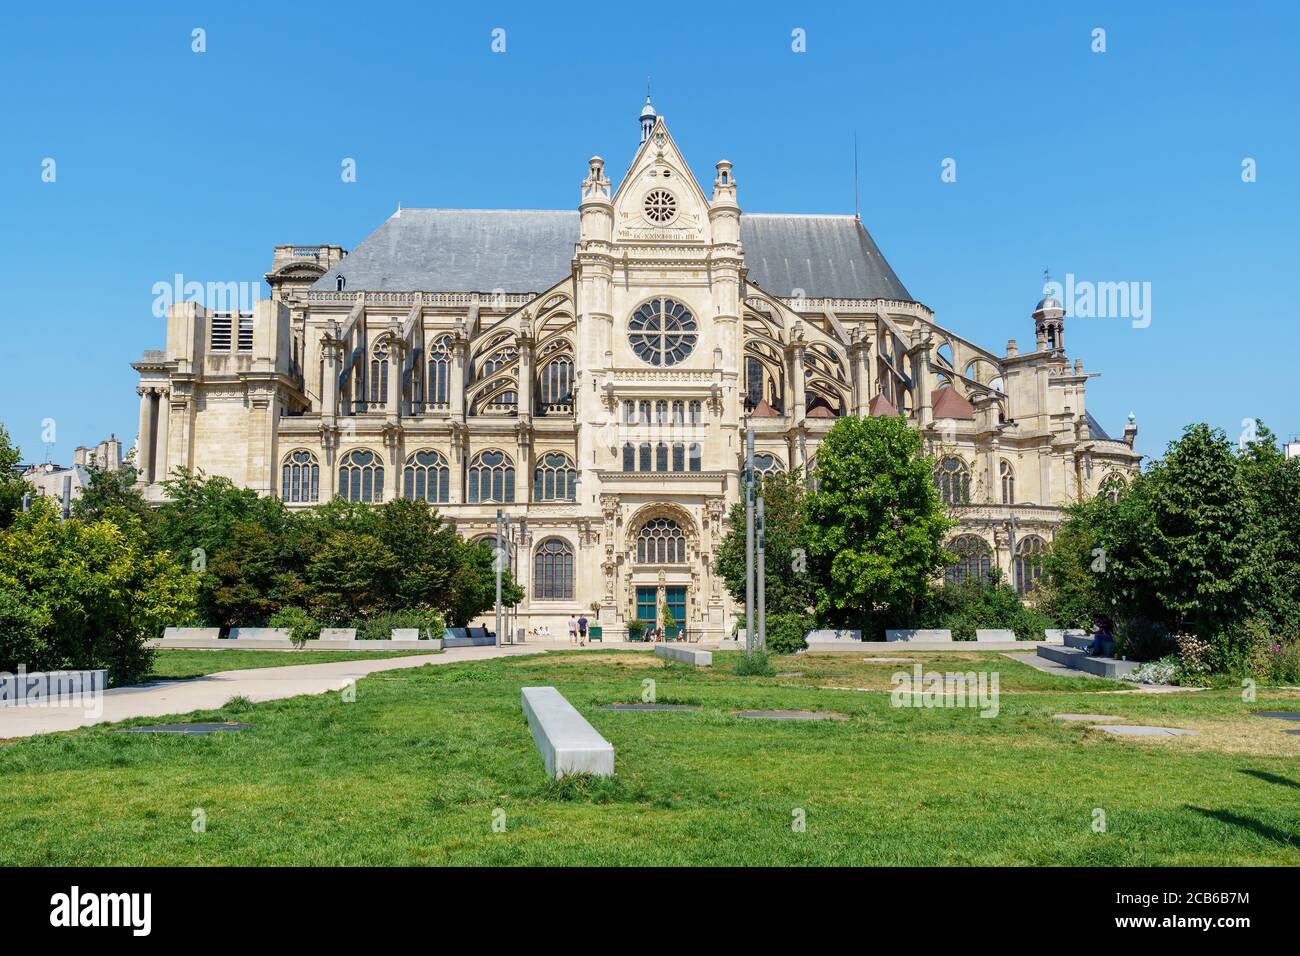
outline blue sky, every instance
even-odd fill
[[[1258,416],[1284,437],[1300,431],[1292,342],[1298,309],[1288,287],[1300,228],[1300,127],[1297,117],[1296,5],[1255,3],[605,4],[370,3],[13,4],[0,37],[0,263],[6,345],[0,415],[30,460],[43,460],[42,419],[56,421],[55,462],[112,432],[133,441],[138,407],[130,361],[164,344],[163,322],[152,315],[152,285],[179,272],[196,281],[255,281],[268,269],[274,244],[334,242],[352,249],[398,206],[575,208],[587,157],[599,152],[615,176],[631,161],[645,84],[704,183],[721,157],[734,161],[742,208],[755,212],[853,212],[852,137],[858,134],[862,217],[904,283],[946,326],[1000,353],[1009,337],[1032,344],[1031,312],[1047,266],[1058,279],[1151,283],[1149,327],[1121,318],[1073,318],[1066,328],[1067,351],[1104,375],[1089,385],[1089,409],[1116,435],[1130,410],[1138,416],[1140,451],[1157,455],[1187,422],[1206,420],[1237,436],[1243,418]],[[340,181],[342,158],[357,160],[357,183]],[[192,29],[206,29],[207,53],[191,52]],[[1106,53],[1091,52],[1093,29],[1106,30]],[[1242,159],[1256,161],[1257,182],[1242,182]],[[505,29],[506,52],[492,53],[492,29]],[[56,160],[56,182],[40,180],[45,157]],[[806,53],[792,52],[792,30],[806,31]],[[956,182],[941,181],[941,163],[956,160]]]

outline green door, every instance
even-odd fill
[[[686,587],[666,587],[665,592],[665,601],[676,625],[672,633],[667,636],[675,639],[679,637],[685,624],[686,610]]]
[[[638,587],[636,591],[636,607],[637,619],[646,622],[647,627],[653,627],[657,621],[657,611],[656,607],[657,587]]]

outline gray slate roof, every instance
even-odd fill
[[[410,208],[392,216],[311,287],[315,290],[335,290],[337,275],[345,276],[347,291],[506,292],[541,292],[568,276],[579,235],[579,213],[575,210],[471,210]],[[912,299],[884,258],[867,231],[854,217],[748,214],[741,218],[741,235],[751,279],[771,294],[788,298],[799,288],[809,297]]]
[[[770,294],[780,297],[793,297],[795,289],[802,289],[806,297],[885,299],[912,301],[912,297],[884,258],[868,231],[854,216],[750,214],[741,217],[741,237],[750,278]]]
[[[1114,441],[1113,440],[1093,415],[1091,411],[1086,411],[1085,415],[1089,430],[1090,438],[1098,440]]]

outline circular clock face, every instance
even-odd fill
[[[677,203],[675,197],[667,190],[655,189],[648,193],[644,201],[643,209],[646,219],[658,225],[664,225],[669,223],[677,216]]]
[[[685,305],[671,298],[659,297],[645,303],[635,310],[628,324],[629,341],[633,350],[641,359],[654,366],[673,366],[687,357],[694,349],[698,336],[698,328],[695,318]]]

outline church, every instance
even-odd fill
[[[1033,344],[992,352],[947,328],[901,283],[858,216],[743,213],[732,163],[722,160],[706,193],[647,96],[635,160],[615,188],[599,155],[589,159],[575,210],[399,209],[349,253],[337,245],[277,247],[266,280],[272,293],[249,312],[212,310],[189,300],[170,306],[165,350],[148,350],[138,362],[140,414],[135,464],[147,498],[162,498],[162,481],[176,468],[200,469],[304,509],[333,498],[377,503],[401,496],[428,501],[467,538],[495,541],[498,509],[511,516],[507,553],[526,594],[516,626],[562,634],[569,615],[585,614],[618,639],[632,619],[655,620],[665,605],[693,639],[730,635],[739,613],[712,565],[739,496],[746,433],[753,430],[759,471],[800,470],[814,480],[818,445],[840,416],[904,415],[937,461],[935,484],[960,524],[948,546],[959,558],[948,578],[985,577],[998,566],[1023,594],[1034,590],[1041,555],[1070,501],[1111,490],[1139,465],[1132,416],[1117,440],[1087,411],[1084,392],[1093,373],[1066,357],[1064,308],[1048,296],[1032,310]]]

